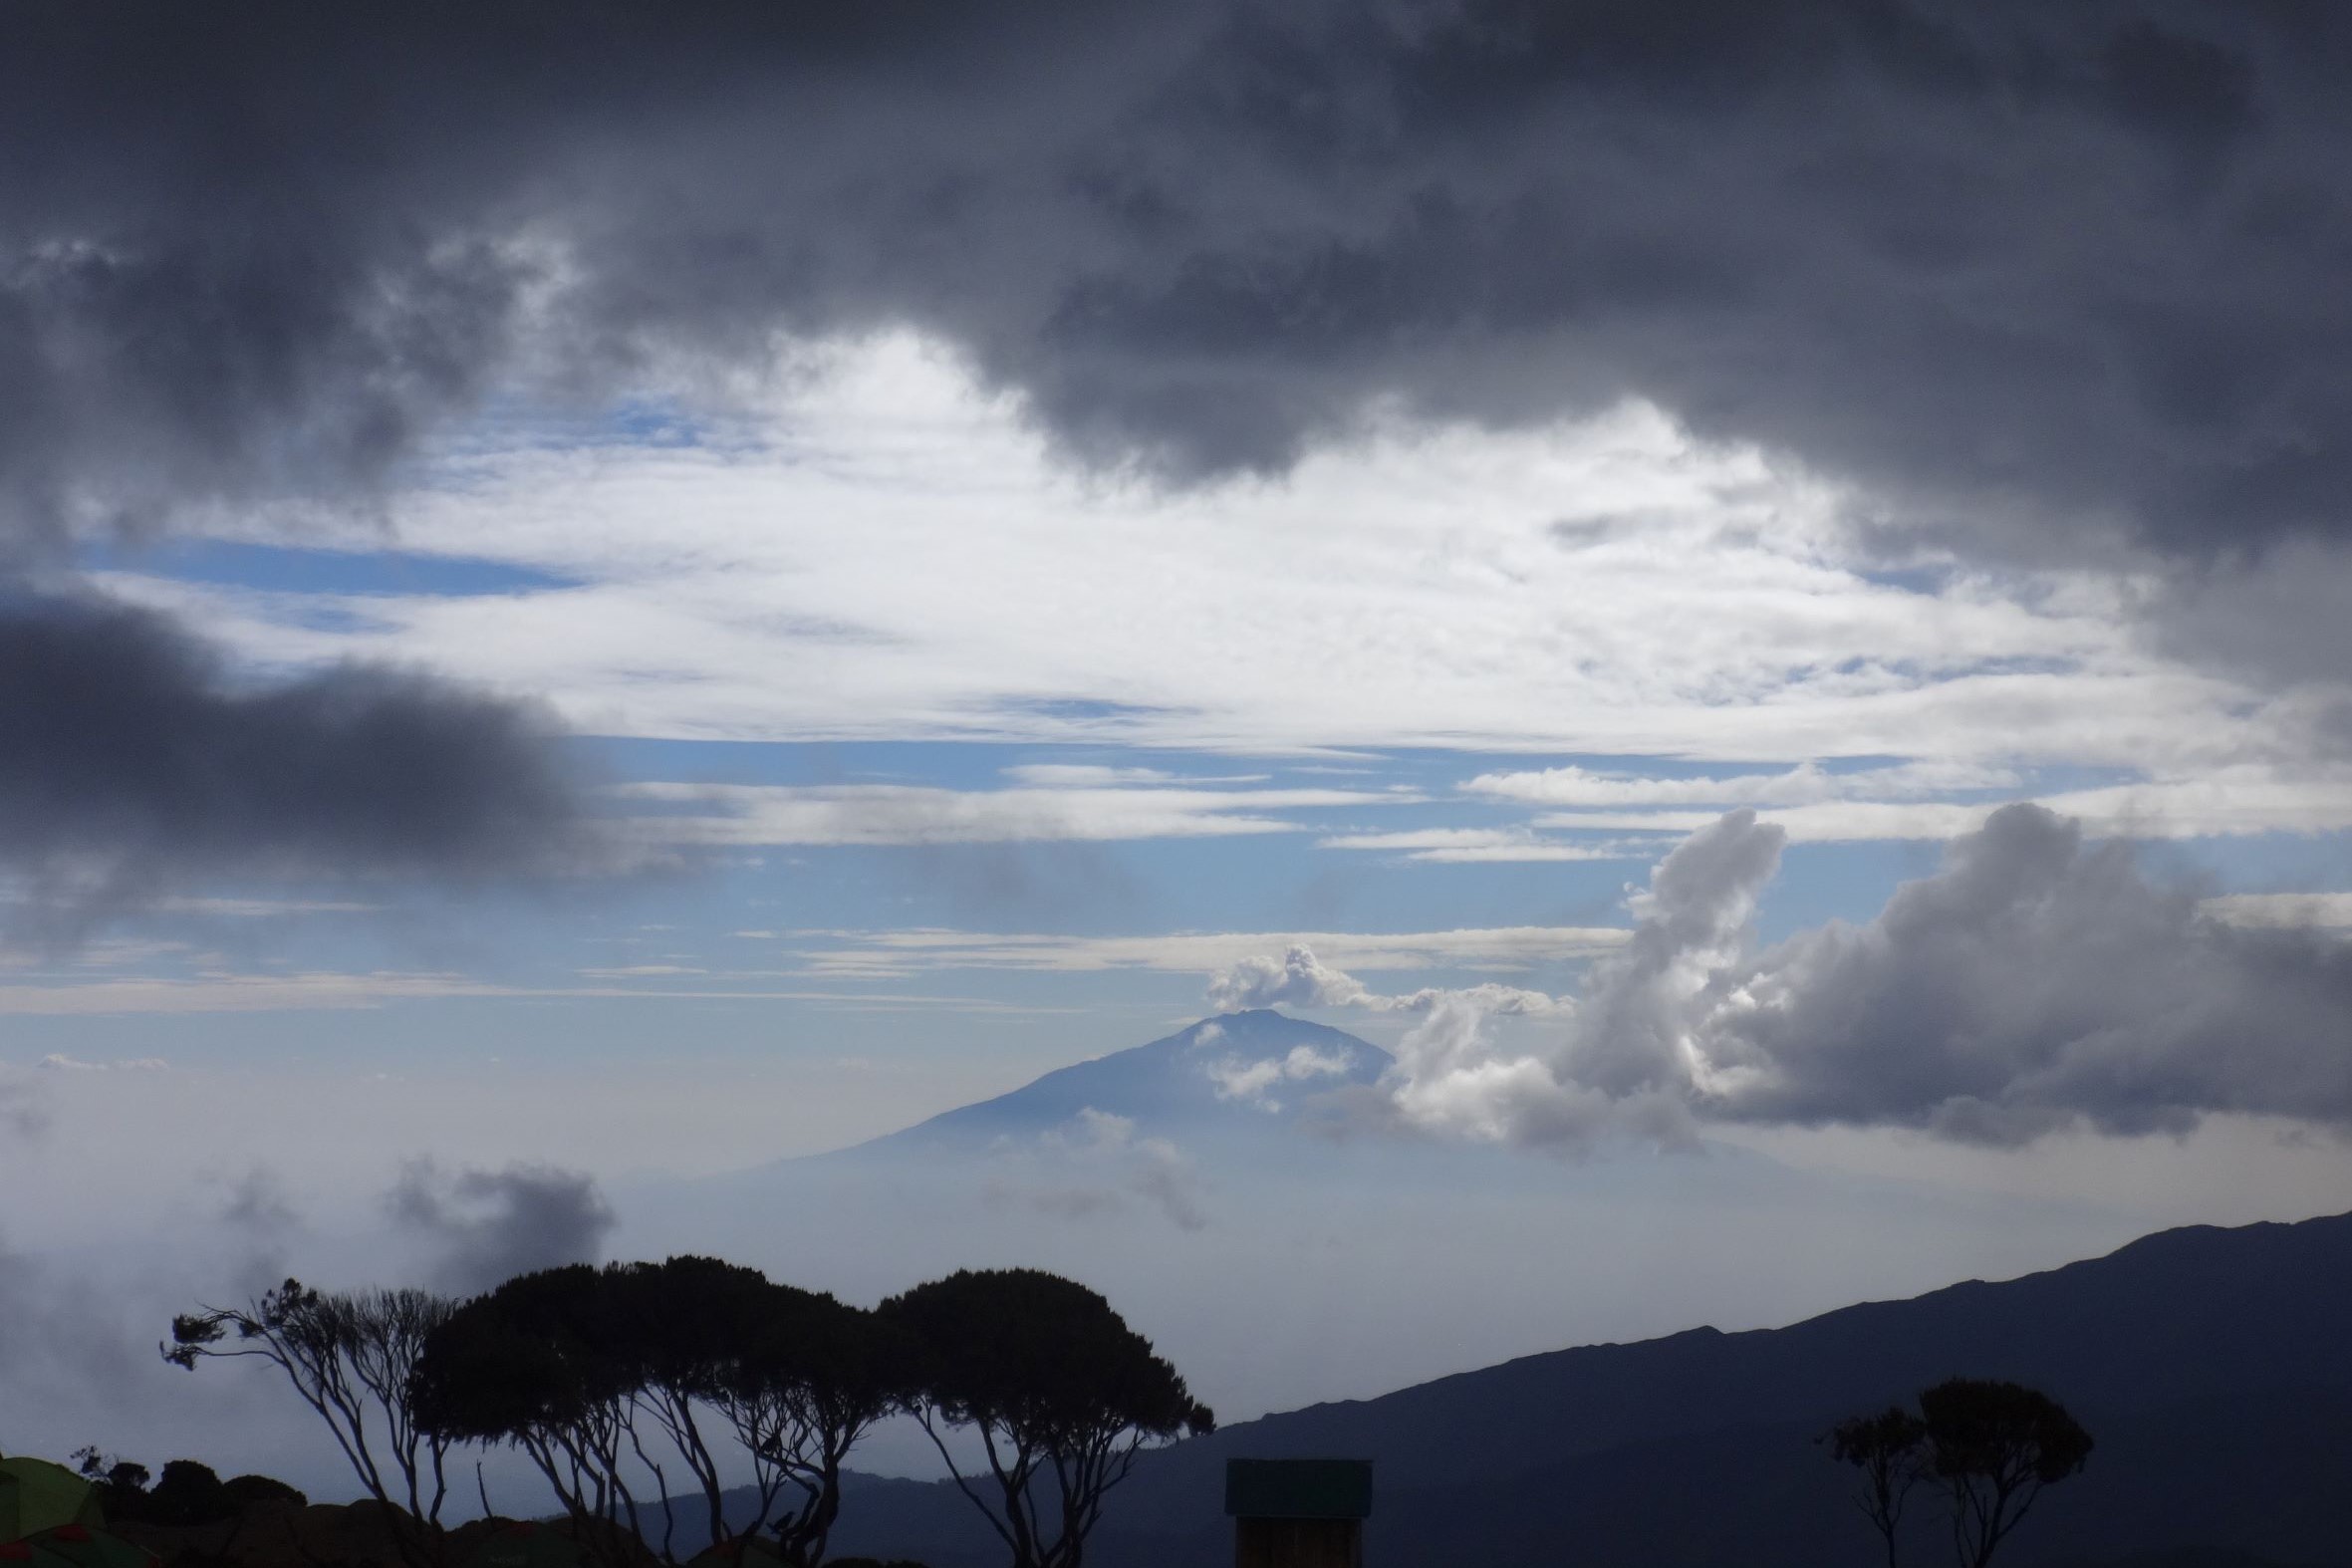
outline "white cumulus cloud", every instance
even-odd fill
[[[1348,1055],[1301,1044],[1279,1057],[1251,1060],[1236,1056],[1222,1057],[1203,1068],[1219,1099],[1238,1102],[1271,1113],[1283,1108],[1270,1092],[1282,1085],[1343,1076],[1355,1065]]]
[[[1614,1129],[1677,1142],[1705,1122],[1910,1127],[1954,1140],[2013,1146],[2077,1125],[2116,1135],[2187,1131],[2211,1113],[2275,1116],[2352,1129],[2352,947],[2316,920],[2287,924],[2282,901],[2215,907],[2148,879],[2125,841],[2086,842],[2082,826],[2034,805],[2009,805],[1952,844],[1943,871],[1901,887],[1870,922],[1833,921],[1759,948],[1750,918],[1777,866],[1785,834],[1744,808],[1700,829],[1668,855],[1633,902],[1633,939],[1596,964],[1576,1012],[1543,1050],[1504,1053],[1480,1027],[1485,1012],[1467,996],[1443,1001],[1402,1043],[1384,1084],[1390,1116],[1431,1131],[1579,1151]]]
[[[1220,1013],[1285,1004],[1304,1007],[1355,1007],[1384,1012],[1426,1012],[1447,997],[1469,996],[1488,1013],[1519,1014],[1552,1012],[1567,1005],[1546,993],[1487,981],[1468,988],[1429,988],[1397,995],[1376,993],[1352,975],[1323,962],[1307,943],[1292,943],[1277,957],[1263,953],[1246,956],[1211,976],[1207,998]]]

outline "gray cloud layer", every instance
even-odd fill
[[[2205,1113],[2237,1112],[2305,1119],[2352,1130],[2352,943],[2308,929],[2231,927],[2199,914],[2194,893],[2152,885],[2122,842],[2085,846],[2079,826],[2032,806],[2012,806],[1954,844],[1943,872],[1900,889],[1877,918],[1859,927],[1834,923],[1795,937],[1717,980],[1702,1036],[1725,1081],[1711,1099],[1727,1116],[1808,1124],[1896,1122],[1974,1142],[2019,1143],[2073,1123],[2121,1134],[2188,1131]]]
[[[953,338],[1073,449],[1183,473],[1278,468],[1379,399],[1507,422],[1646,393],[1708,433],[1764,439],[1925,507],[1910,516],[2025,540],[2053,521],[2121,523],[2188,553],[2295,532],[2345,533],[2352,312],[2338,275],[2352,226],[2345,160],[2352,20],[2341,8],[2171,3],[2072,6],[1909,0],[1238,5],[1182,1],[1060,8],[707,6],[571,10],[421,4],[355,14],[286,3],[201,9],[34,3],[0,17],[0,486],[35,527],[149,517],[185,501],[371,484],[440,420],[517,376],[584,386],[667,351],[764,358],[774,338],[909,321]]]
[[[31,1256],[14,1251],[0,1235],[0,1384],[11,1396],[13,1427],[26,1407],[95,1411],[123,1403],[135,1386],[145,1363],[131,1361],[104,1294],[89,1282],[60,1274]]]
[[[27,881],[31,910],[40,917],[72,920],[197,878],[341,878],[457,883],[575,873],[605,864],[571,769],[555,745],[553,728],[539,712],[427,677],[379,667],[347,666],[258,687],[233,679],[206,647],[150,613],[86,598],[0,594],[0,863]]]
[[[470,1169],[448,1177],[427,1161],[410,1164],[388,1196],[386,1205],[396,1223],[429,1239],[437,1254],[430,1281],[434,1288],[461,1295],[487,1290],[517,1274],[577,1262],[599,1262],[616,1217],[592,1176],[547,1166],[517,1165],[498,1172]]]
[[[1400,1046],[1388,1113],[1428,1128],[1575,1150],[1617,1129],[1686,1140],[1702,1121],[1917,1128],[1960,1141],[2012,1145],[2075,1126],[2117,1135],[2187,1131],[2211,1113],[2301,1119],[2352,1134],[2352,943],[2309,929],[2232,927],[2200,914],[2195,894],[2151,883],[2125,843],[2084,844],[2079,826],[2034,805],[2008,805],[1953,844],[1943,871],[1900,888],[1877,917],[1859,926],[1834,921],[1756,951],[1747,922],[1777,865],[1782,833],[1741,810],[1693,836],[1662,862],[1637,906],[1635,941],[1599,964],[1571,1026],[1548,1053],[1505,1058],[1483,1044],[1474,1008],[1439,1008]]]

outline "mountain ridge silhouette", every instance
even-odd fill
[[[2183,1564],[2240,1554],[2277,1562],[2344,1562],[2352,1524],[2352,1212],[2297,1222],[2161,1230],[2102,1256],[2000,1282],[1968,1281],[1902,1300],[1859,1303],[1784,1327],[1727,1333],[1701,1327],[1655,1339],[1546,1352],[1409,1387],[1375,1399],[1319,1405],[1239,1424],[1149,1456],[1113,1500],[1091,1559],[1120,1568],[1179,1568],[1230,1552],[1220,1488],[1225,1458],[1342,1455],[1373,1459],[1379,1480],[1367,1537],[1367,1568],[1463,1561],[1489,1565],[1871,1564],[1879,1547],[1848,1501],[1851,1476],[1814,1441],[1838,1416],[1880,1407],[1951,1375],[2009,1377],[2048,1390],[2085,1422],[2101,1444],[2083,1475],[2049,1492],[2001,1560],[2025,1568],[2163,1554]],[[938,1568],[991,1561],[983,1525],[945,1483],[862,1481],[870,1506],[845,1510],[841,1551],[918,1557]],[[1941,1560],[1924,1532],[1912,1559]]]

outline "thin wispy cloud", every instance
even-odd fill
[[[622,799],[671,809],[630,819],[629,826],[651,842],[701,846],[881,846],[1111,841],[1305,832],[1308,823],[1271,813],[1415,804],[1418,795],[1323,789],[1121,787],[1013,787],[974,791],[893,784],[795,786],[715,785],[649,782],[616,787]]]
[[[2102,835],[2155,839],[2329,833],[2352,828],[2352,771],[2337,769],[2221,768],[2206,776],[2058,792],[2029,798],[2051,811],[2080,820]],[[1762,817],[1799,842],[1848,842],[1874,840],[1946,840],[1976,830],[1992,808],[1985,805],[1927,801],[1845,800],[1765,809]],[[1692,832],[1713,819],[1707,811],[1547,811],[1532,819],[1537,827],[1550,830]]]
[[[1943,761],[1834,771],[1808,761],[1780,772],[1674,778],[1605,772],[1577,766],[1479,774],[1460,785],[1465,794],[1532,805],[1602,807],[1679,805],[1683,804],[1782,806],[1851,799],[1894,799],[1989,790],[2014,790],[2022,781],[2014,769],[1977,763]]]
[[[1317,841],[1318,848],[1399,855],[1409,860],[1437,864],[1558,863],[1648,859],[1654,846],[1644,843],[1573,841],[1541,835],[1527,828],[1427,828],[1391,832],[1330,835]]]
[[[995,969],[1082,973],[1131,969],[1205,975],[1264,954],[1304,945],[1340,967],[1369,972],[1439,969],[1511,971],[1564,960],[1575,961],[1611,950],[1627,939],[1628,931],[1613,927],[1522,926],[1419,932],[1236,932],[1095,937],[1034,933],[986,933],[940,930],[743,932],[748,939],[783,941],[795,960],[815,975],[898,977],[938,969]]]
[[[899,1012],[1040,1013],[1075,1009],[1055,1004],[1026,1004],[990,996],[924,995],[744,984],[744,976],[714,975],[708,985],[614,984],[615,980],[682,980],[700,971],[650,965],[633,970],[582,971],[584,978],[608,983],[537,985],[501,983],[455,974],[318,972],[111,978],[71,984],[0,983],[0,1015],[70,1017],[372,1010],[407,1003],[459,1000],[802,1003],[833,1009]],[[877,971],[847,964],[829,972],[850,978],[879,977]],[[84,1066],[59,1056],[60,1065]]]

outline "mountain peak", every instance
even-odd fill
[[[1185,1040],[1199,1043],[1203,1037],[1220,1037],[1240,1043],[1271,1044],[1277,1041],[1310,1041],[1328,1038],[1376,1051],[1376,1047],[1338,1029],[1293,1016],[1273,1008],[1247,1008],[1205,1016],[1162,1042],[1135,1048],[1144,1051],[1169,1041]]]
[[[846,1156],[890,1152],[965,1152],[988,1147],[1002,1138],[1035,1138],[1064,1128],[1087,1111],[1125,1119],[1147,1136],[1287,1126],[1303,1100],[1347,1085],[1372,1083],[1393,1063],[1388,1052],[1352,1034],[1265,1007],[1203,1017],[1168,1036],[1056,1070],[1004,1095],[950,1111],[910,1128],[839,1153]]]

